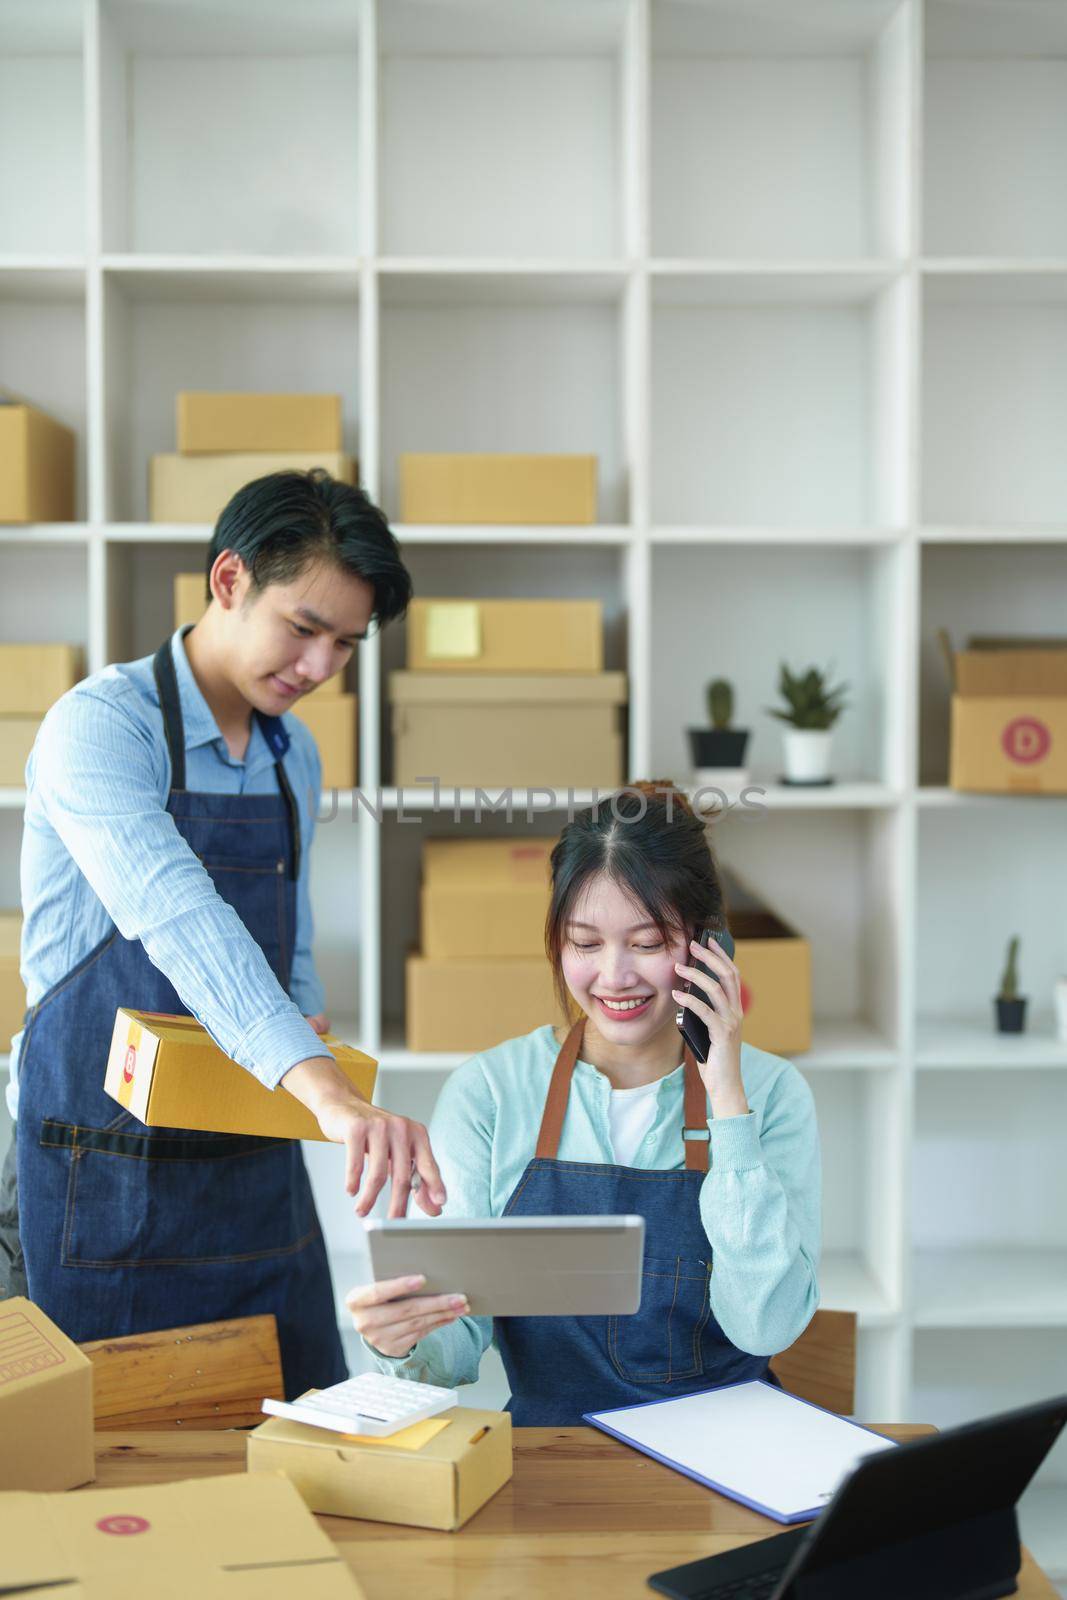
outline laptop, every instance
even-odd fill
[[[657,1573],[648,1580],[653,1589],[676,1600],[858,1600],[989,1600],[1016,1592],[1021,1553],[1015,1505],[1067,1422],[1066,1395],[912,1441],[861,1459],[816,1520],[805,1527]]]

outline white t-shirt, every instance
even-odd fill
[[[653,1123],[657,1106],[657,1098],[661,1080],[655,1080],[650,1083],[624,1090],[612,1089],[610,1098],[609,1115],[611,1140],[616,1164],[622,1166],[632,1166],[634,1156]]]

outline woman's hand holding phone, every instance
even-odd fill
[[[425,1296],[418,1292],[426,1281],[423,1275],[375,1282],[349,1291],[345,1301],[356,1329],[374,1349],[385,1356],[400,1357],[407,1355],[417,1342],[435,1329],[452,1323],[470,1311],[466,1295],[457,1294]]]
[[[713,939],[707,946],[691,939],[688,961],[693,964],[677,963],[675,970],[681,979],[690,981],[690,990],[675,989],[671,992],[679,1005],[693,1012],[708,1027],[709,1041],[707,1059],[697,1064],[710,1099],[713,1115],[718,1118],[749,1114],[749,1108],[744,1090],[740,1062],[743,1015],[740,974],[733,961]]]

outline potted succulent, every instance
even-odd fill
[[[734,709],[734,690],[726,679],[716,679],[706,686],[706,700],[710,727],[687,729],[691,760],[697,782],[721,785],[727,778],[733,784],[744,784],[747,780],[745,756],[751,730],[731,727]]]
[[[1005,965],[1000,982],[999,991],[995,998],[997,1028],[1000,1033],[1019,1033],[1024,1032],[1027,997],[1018,995],[1018,953],[1020,941],[1016,935],[1009,940]]]
[[[843,683],[830,688],[823,673],[815,666],[795,676],[784,662],[780,666],[778,690],[786,704],[785,709],[769,708],[770,714],[787,725],[783,738],[784,764],[784,782],[793,785],[825,785],[833,781],[829,771],[832,729],[845,706],[844,698],[848,685]]]

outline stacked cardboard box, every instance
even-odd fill
[[[408,612],[407,670],[390,674],[395,781],[405,786],[435,778],[445,785],[577,788],[617,786],[623,779],[621,712],[626,696],[625,674],[603,671],[602,612],[600,601],[432,599],[415,601]]]
[[[0,911],[0,1054],[7,1053],[11,1038],[22,1029],[26,1005],[26,997],[20,974],[20,953],[22,922],[21,912],[16,911]]]
[[[81,675],[82,657],[78,647],[62,644],[42,644],[26,645],[0,644],[0,787],[22,787],[24,780],[25,766],[44,715],[55,701],[76,684]]]
[[[543,942],[550,891],[550,856],[555,840],[547,838],[488,840],[431,840],[424,846],[420,909],[421,952],[408,957],[406,972],[406,1038],[410,1050],[475,1051],[528,1031],[554,1018],[558,1008]]]
[[[177,454],[159,454],[151,459],[149,492],[151,521],[174,523],[214,523],[231,496],[248,482],[277,470],[321,467],[343,482],[357,482],[356,463],[342,451],[340,397],[333,395],[212,393],[183,392],[177,396]]]
[[[588,455],[434,454],[402,454],[399,461],[401,520],[409,524],[452,524],[587,525],[595,522],[597,511],[597,458]]]
[[[0,392],[0,524],[74,521],[74,490],[75,436],[70,430],[43,412],[11,395]]]
[[[299,701],[292,711],[309,728],[318,745],[322,766],[323,788],[349,789],[355,787],[357,780],[357,698],[344,690],[345,675],[342,671],[326,682],[310,696]],[[181,628],[197,623],[206,608],[206,579],[202,573],[178,573],[174,580],[174,628]]]

